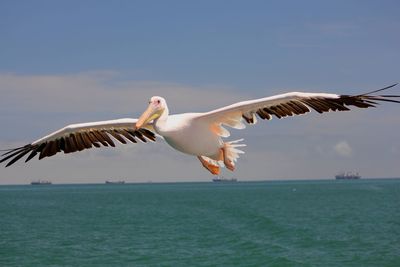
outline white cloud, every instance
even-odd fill
[[[338,155],[346,157],[350,157],[352,155],[353,151],[353,150],[349,144],[345,141],[340,141],[334,146],[334,150]]]
[[[214,108],[234,102],[244,98],[245,94],[235,93],[232,89],[227,93],[227,88],[217,88],[213,86],[201,86],[197,87],[181,84],[168,82],[133,80],[121,79],[119,72],[107,71],[93,71],[67,75],[25,75],[10,73],[0,73],[0,88],[2,96],[0,103],[3,108],[18,103],[19,110],[42,112],[50,112],[54,111],[61,112],[101,112],[124,113],[137,112],[145,107],[149,98],[154,95],[159,95],[165,97],[172,108],[169,110],[180,109],[205,111],[210,108]]]

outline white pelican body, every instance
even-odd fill
[[[163,136],[166,142],[175,149],[184,153],[192,155],[203,155],[212,158],[216,157],[223,143],[222,139],[220,137],[210,130],[208,126],[201,122],[196,122],[195,118],[199,117],[199,113],[183,113],[185,114],[171,115],[164,121],[160,121],[161,119],[156,120],[153,126],[157,134]]]
[[[156,133],[162,136],[167,143],[175,149],[184,153],[197,156],[205,168],[207,168],[212,174],[219,174],[219,162],[224,161],[225,166],[232,171],[234,170],[234,162],[238,159],[238,154],[243,152],[234,147],[246,146],[243,144],[234,144],[236,141],[224,143],[220,135],[229,136],[229,133],[219,125],[215,125],[215,121],[207,119],[204,113],[188,113],[173,115],[169,115],[169,111],[165,99],[158,96],[153,96],[149,102],[149,106],[136,123],[136,127],[139,128],[150,122]],[[235,127],[236,124],[243,125],[240,121],[232,123],[235,120],[231,114],[231,126]]]
[[[184,153],[197,156],[203,166],[213,174],[218,174],[222,165],[233,171],[235,167],[235,163],[242,151],[236,148],[246,146],[239,143],[243,139],[229,142],[224,142],[222,138],[227,138],[230,134],[224,126],[239,129],[246,128],[244,123],[255,124],[258,118],[270,120],[273,116],[280,119],[288,116],[299,115],[307,113],[312,109],[320,113],[332,111],[348,111],[350,106],[361,108],[375,107],[381,101],[400,103],[400,101],[393,99],[400,97],[396,95],[374,95],[374,93],[388,89],[396,85],[396,84],[366,94],[354,95],[342,95],[322,93],[308,93],[294,92],[240,102],[205,113],[189,113],[170,115],[167,104],[164,98],[157,96],[150,98],[148,109],[137,119],[122,119],[69,125],[24,146],[9,150],[1,156],[0,163],[9,160],[6,166],[11,165],[30,152],[25,162],[39,154],[39,159],[55,155],[59,152],[69,153],[100,146],[115,146],[113,139],[125,144],[129,141],[135,143],[139,140],[143,142],[155,141],[156,137],[154,132],[163,137],[168,144],[175,149]]]

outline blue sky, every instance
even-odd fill
[[[400,2],[394,1],[112,1],[1,1],[0,6],[0,122],[3,126],[0,135],[1,147],[21,145],[70,123],[138,116],[152,95],[166,96],[172,112],[204,111],[245,99],[261,97],[293,90],[314,92],[359,93],[381,87],[399,81],[400,43]],[[395,133],[400,131],[400,122],[397,117],[400,107],[393,105],[385,105],[376,110],[321,116],[313,115],[260,125],[233,134],[245,138],[248,145],[245,155],[239,160],[237,176],[243,179],[329,178],[342,169],[358,170],[365,176],[399,176],[400,143]],[[113,175],[134,181],[153,180],[206,180],[211,178],[198,165],[196,159],[178,154],[162,144],[133,148],[118,148],[115,153],[105,149],[64,156],[0,170],[0,177],[4,183],[24,183],[31,178],[50,178],[62,182],[99,182]],[[145,157],[147,163],[156,157],[160,166],[186,166],[184,173],[177,173],[174,168],[160,168],[150,171],[142,166],[146,164],[143,158],[135,158],[136,149]],[[134,167],[136,175],[132,175],[132,159],[142,162]],[[268,159],[269,165],[259,158]],[[114,163],[102,168],[109,161]],[[398,93],[399,87],[392,91]]]

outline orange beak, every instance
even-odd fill
[[[164,110],[164,109],[157,108],[155,107],[150,103],[148,107],[142,115],[141,115],[136,123],[136,129],[138,129],[142,127],[151,121],[156,119],[161,116]]]
[[[154,115],[154,110],[151,104],[148,107],[139,118],[137,122],[136,123],[136,127],[137,129],[141,128],[144,124],[148,123],[152,118],[153,113]]]

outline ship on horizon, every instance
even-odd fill
[[[347,172],[348,173],[343,172],[338,174],[335,177],[336,180],[349,180],[360,179],[361,177],[357,171],[357,173]]]
[[[112,181],[109,180],[105,181],[105,184],[125,184],[125,181],[122,180],[118,181]]]
[[[31,185],[51,185],[52,183],[51,181],[47,180],[35,180],[37,181],[33,181],[32,180]]]
[[[212,179],[213,182],[237,182],[237,179],[236,178],[226,179],[228,178],[218,177],[220,176],[217,177]]]

